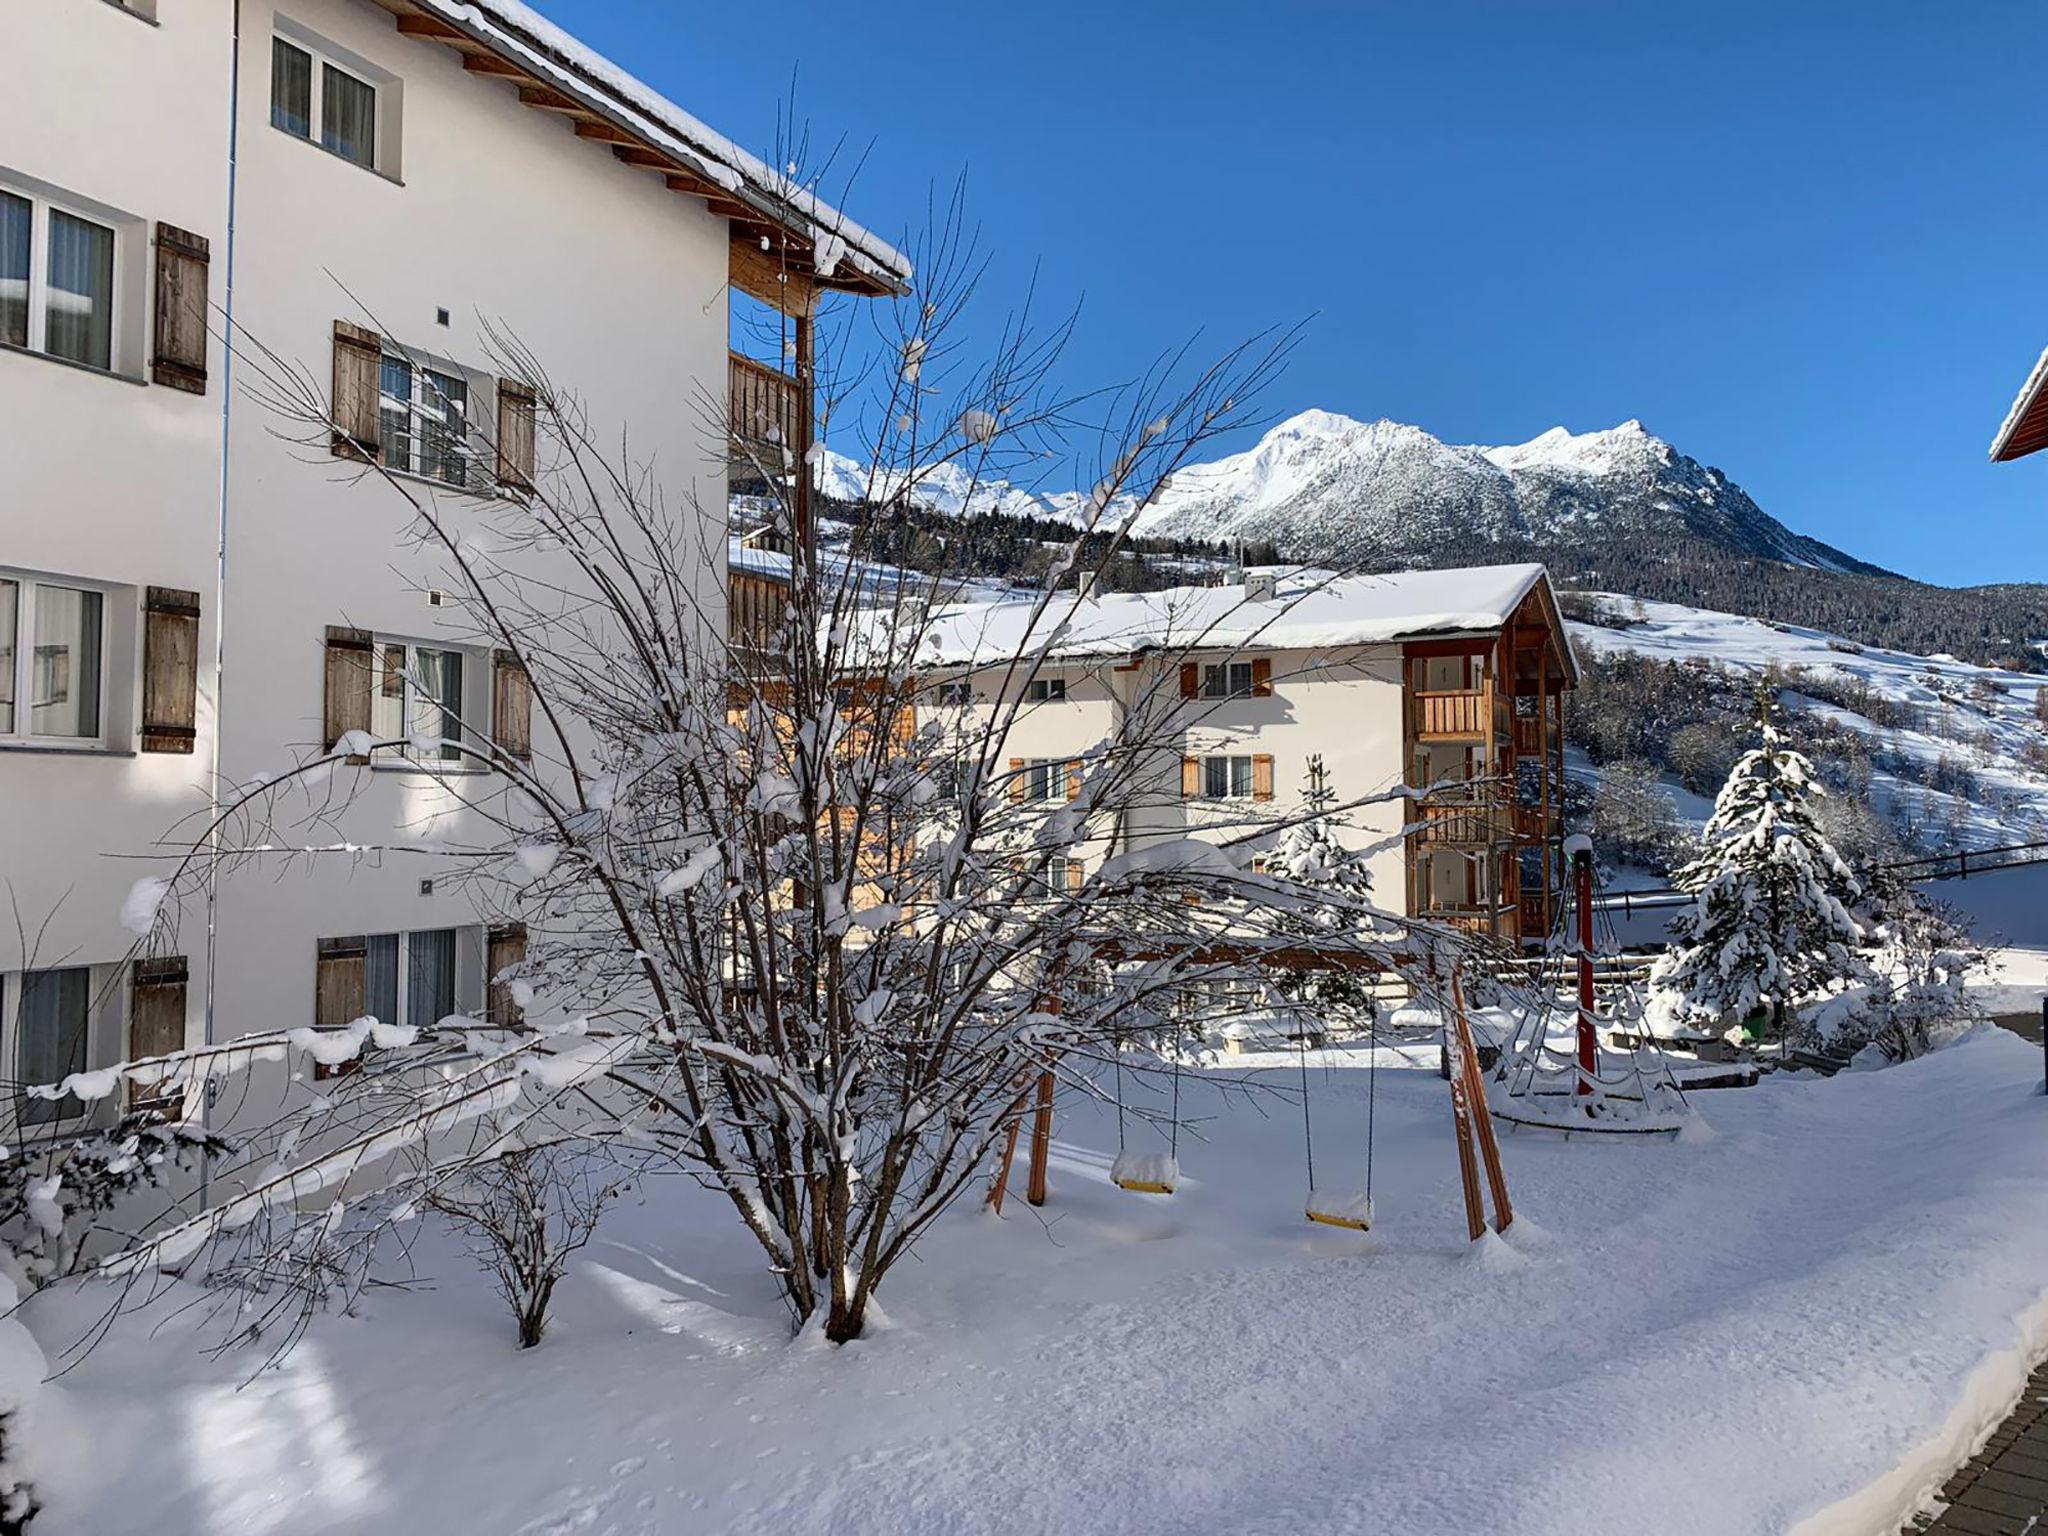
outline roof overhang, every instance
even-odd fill
[[[814,193],[728,142],[631,78],[608,70],[600,60],[517,5],[493,5],[490,0],[372,0],[395,18],[399,33],[449,47],[461,56],[463,69],[513,84],[522,105],[568,118],[576,135],[607,147],[618,160],[663,176],[670,191],[702,199],[711,212],[731,222],[730,280],[735,287],[787,313],[808,314],[825,292],[880,298],[908,293],[912,266],[900,252],[819,199]]]
[[[1993,462],[2012,461],[2048,447],[2048,350],[2044,350],[2014,402],[1991,445],[1990,457]]]

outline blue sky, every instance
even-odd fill
[[[815,134],[867,155],[847,211],[892,237],[920,218],[930,189],[965,170],[1000,288],[1038,273],[1045,294],[1084,305],[1071,375],[1099,383],[1125,378],[1198,326],[1214,345],[1313,315],[1293,364],[1264,402],[1274,416],[1310,406],[1413,422],[1450,441],[1519,442],[1557,423],[1581,431],[1632,418],[1743,484],[1764,508],[1795,528],[1907,573],[1940,582],[2048,579],[2048,457],[1993,468],[1986,445],[2048,333],[2048,202],[2040,178],[2048,7],[1997,0],[1961,4],[1793,2],[1254,4],[1042,1],[1032,6],[678,5],[662,0],[539,0],[542,10],[749,148],[768,150],[789,94]]]

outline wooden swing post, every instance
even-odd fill
[[[1476,1139],[1483,1162],[1494,1210],[1494,1230],[1504,1232],[1512,1224],[1513,1214],[1493,1122],[1465,1004],[1460,970],[1454,968],[1449,981],[1461,1063],[1453,1081],[1454,1107],[1462,1095],[1465,1107],[1459,1123],[1461,1164],[1466,1184],[1468,1228],[1474,1241],[1486,1230],[1478,1208],[1477,1180],[1473,1172],[1470,1141]]]

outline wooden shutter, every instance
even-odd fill
[[[1201,678],[1199,664],[1191,662],[1183,662],[1180,667],[1180,694],[1183,699],[1193,699],[1199,697],[1201,689]]]
[[[366,1013],[366,981],[368,942],[366,936],[357,936],[318,940],[314,1027],[328,1029],[344,1028]]]
[[[1193,799],[1200,797],[1202,785],[1202,764],[1200,758],[1192,756],[1184,756],[1181,761],[1181,794],[1183,799]]]
[[[333,325],[332,452],[338,456],[377,461],[380,451],[379,405],[382,346],[378,333],[338,319]]]
[[[530,759],[532,732],[532,687],[529,675],[512,651],[500,649],[493,653],[493,685],[492,738],[495,745],[509,756],[522,760]]]
[[[344,734],[353,731],[369,731],[371,718],[374,645],[369,631],[329,626],[326,632],[324,725],[325,747],[331,752]],[[369,761],[365,755],[352,754],[348,761],[361,764]]]
[[[1083,774],[1083,764],[1081,759],[1071,759],[1066,764],[1066,791],[1065,798],[1069,801],[1077,800],[1081,793]]]
[[[1252,696],[1257,697],[1270,697],[1272,693],[1272,663],[1269,657],[1257,657],[1252,660]]]
[[[205,393],[207,378],[209,275],[209,241],[195,234],[161,222],[156,225],[155,305],[151,375],[154,382],[197,394]]]
[[[1071,893],[1080,891],[1084,883],[1084,870],[1082,862],[1078,859],[1069,857],[1066,862],[1066,889]]]
[[[1009,761],[1010,778],[1008,791],[1010,800],[1020,802],[1025,798],[1024,759],[1020,757],[1011,757]]]
[[[137,960],[131,966],[127,1061],[167,1056],[185,1049],[188,967],[185,956]],[[156,1109],[175,1119],[183,1113],[183,1093],[179,1088],[132,1082],[126,1088],[128,1109]]]
[[[516,380],[500,378],[497,384],[496,476],[502,484],[522,489],[531,487],[535,466],[535,396],[531,389]]]
[[[195,750],[200,601],[196,592],[152,586],[145,588],[141,751],[188,754]]]
[[[1274,797],[1274,757],[1270,754],[1255,754],[1252,759],[1253,773],[1253,799],[1261,801],[1271,801]]]
[[[366,1013],[367,937],[361,936],[318,940],[315,993],[315,1028],[342,1029]],[[324,1080],[358,1069],[359,1058],[333,1068],[315,1062],[314,1080]]]
[[[487,1017],[492,1023],[507,1027],[517,1026],[522,1020],[522,1011],[512,997],[510,985],[499,979],[501,973],[523,961],[526,955],[527,933],[524,923],[511,922],[492,926],[487,933],[486,975],[488,986]]]

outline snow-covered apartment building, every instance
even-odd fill
[[[511,0],[11,0],[3,29],[15,68],[0,95],[0,878],[0,1076],[27,1082],[250,1031],[376,1015],[415,1020],[482,1006],[488,971],[522,942],[407,848],[466,838],[481,781],[454,796],[401,751],[362,767],[302,839],[371,850],[247,864],[183,905],[144,958],[122,920],[124,896],[164,849],[200,837],[220,792],[324,751],[344,731],[485,734],[515,751],[526,728],[522,677],[453,631],[407,540],[408,508],[359,461],[373,457],[460,516],[532,468],[532,401],[493,373],[488,330],[502,327],[580,397],[599,436],[629,433],[674,507],[724,508],[727,446],[705,404],[784,411],[795,435],[808,426],[794,377],[729,353],[731,292],[797,317],[797,376],[807,373],[808,317],[821,295],[901,292],[908,270],[901,256]],[[260,350],[330,393],[331,431],[293,432],[256,396]],[[70,1100],[21,1108],[39,1120],[76,1112]],[[707,565],[703,603],[717,611],[721,573]],[[494,448],[479,458],[461,449],[488,429]]]
[[[1342,816],[1341,842],[1365,850],[1377,902],[1395,912],[1441,920],[1516,945],[1546,937],[1558,906],[1563,780],[1563,700],[1578,674],[1553,590],[1540,564],[1341,577],[1311,572],[1248,572],[1241,584],[1088,597],[1034,625],[1028,602],[957,608],[938,618],[932,657],[940,672],[926,696],[982,725],[1015,703],[998,764],[1012,799],[1056,808],[1079,794],[1088,754],[1108,744],[1138,742],[1158,760],[1140,777],[1148,786],[1116,820],[1091,823],[1049,877],[1077,884],[1096,861],[1188,835],[1230,844],[1251,864],[1276,840],[1259,829],[1302,809],[1311,759],[1319,759]],[[1011,666],[1053,630],[1061,627],[1035,669]]]

